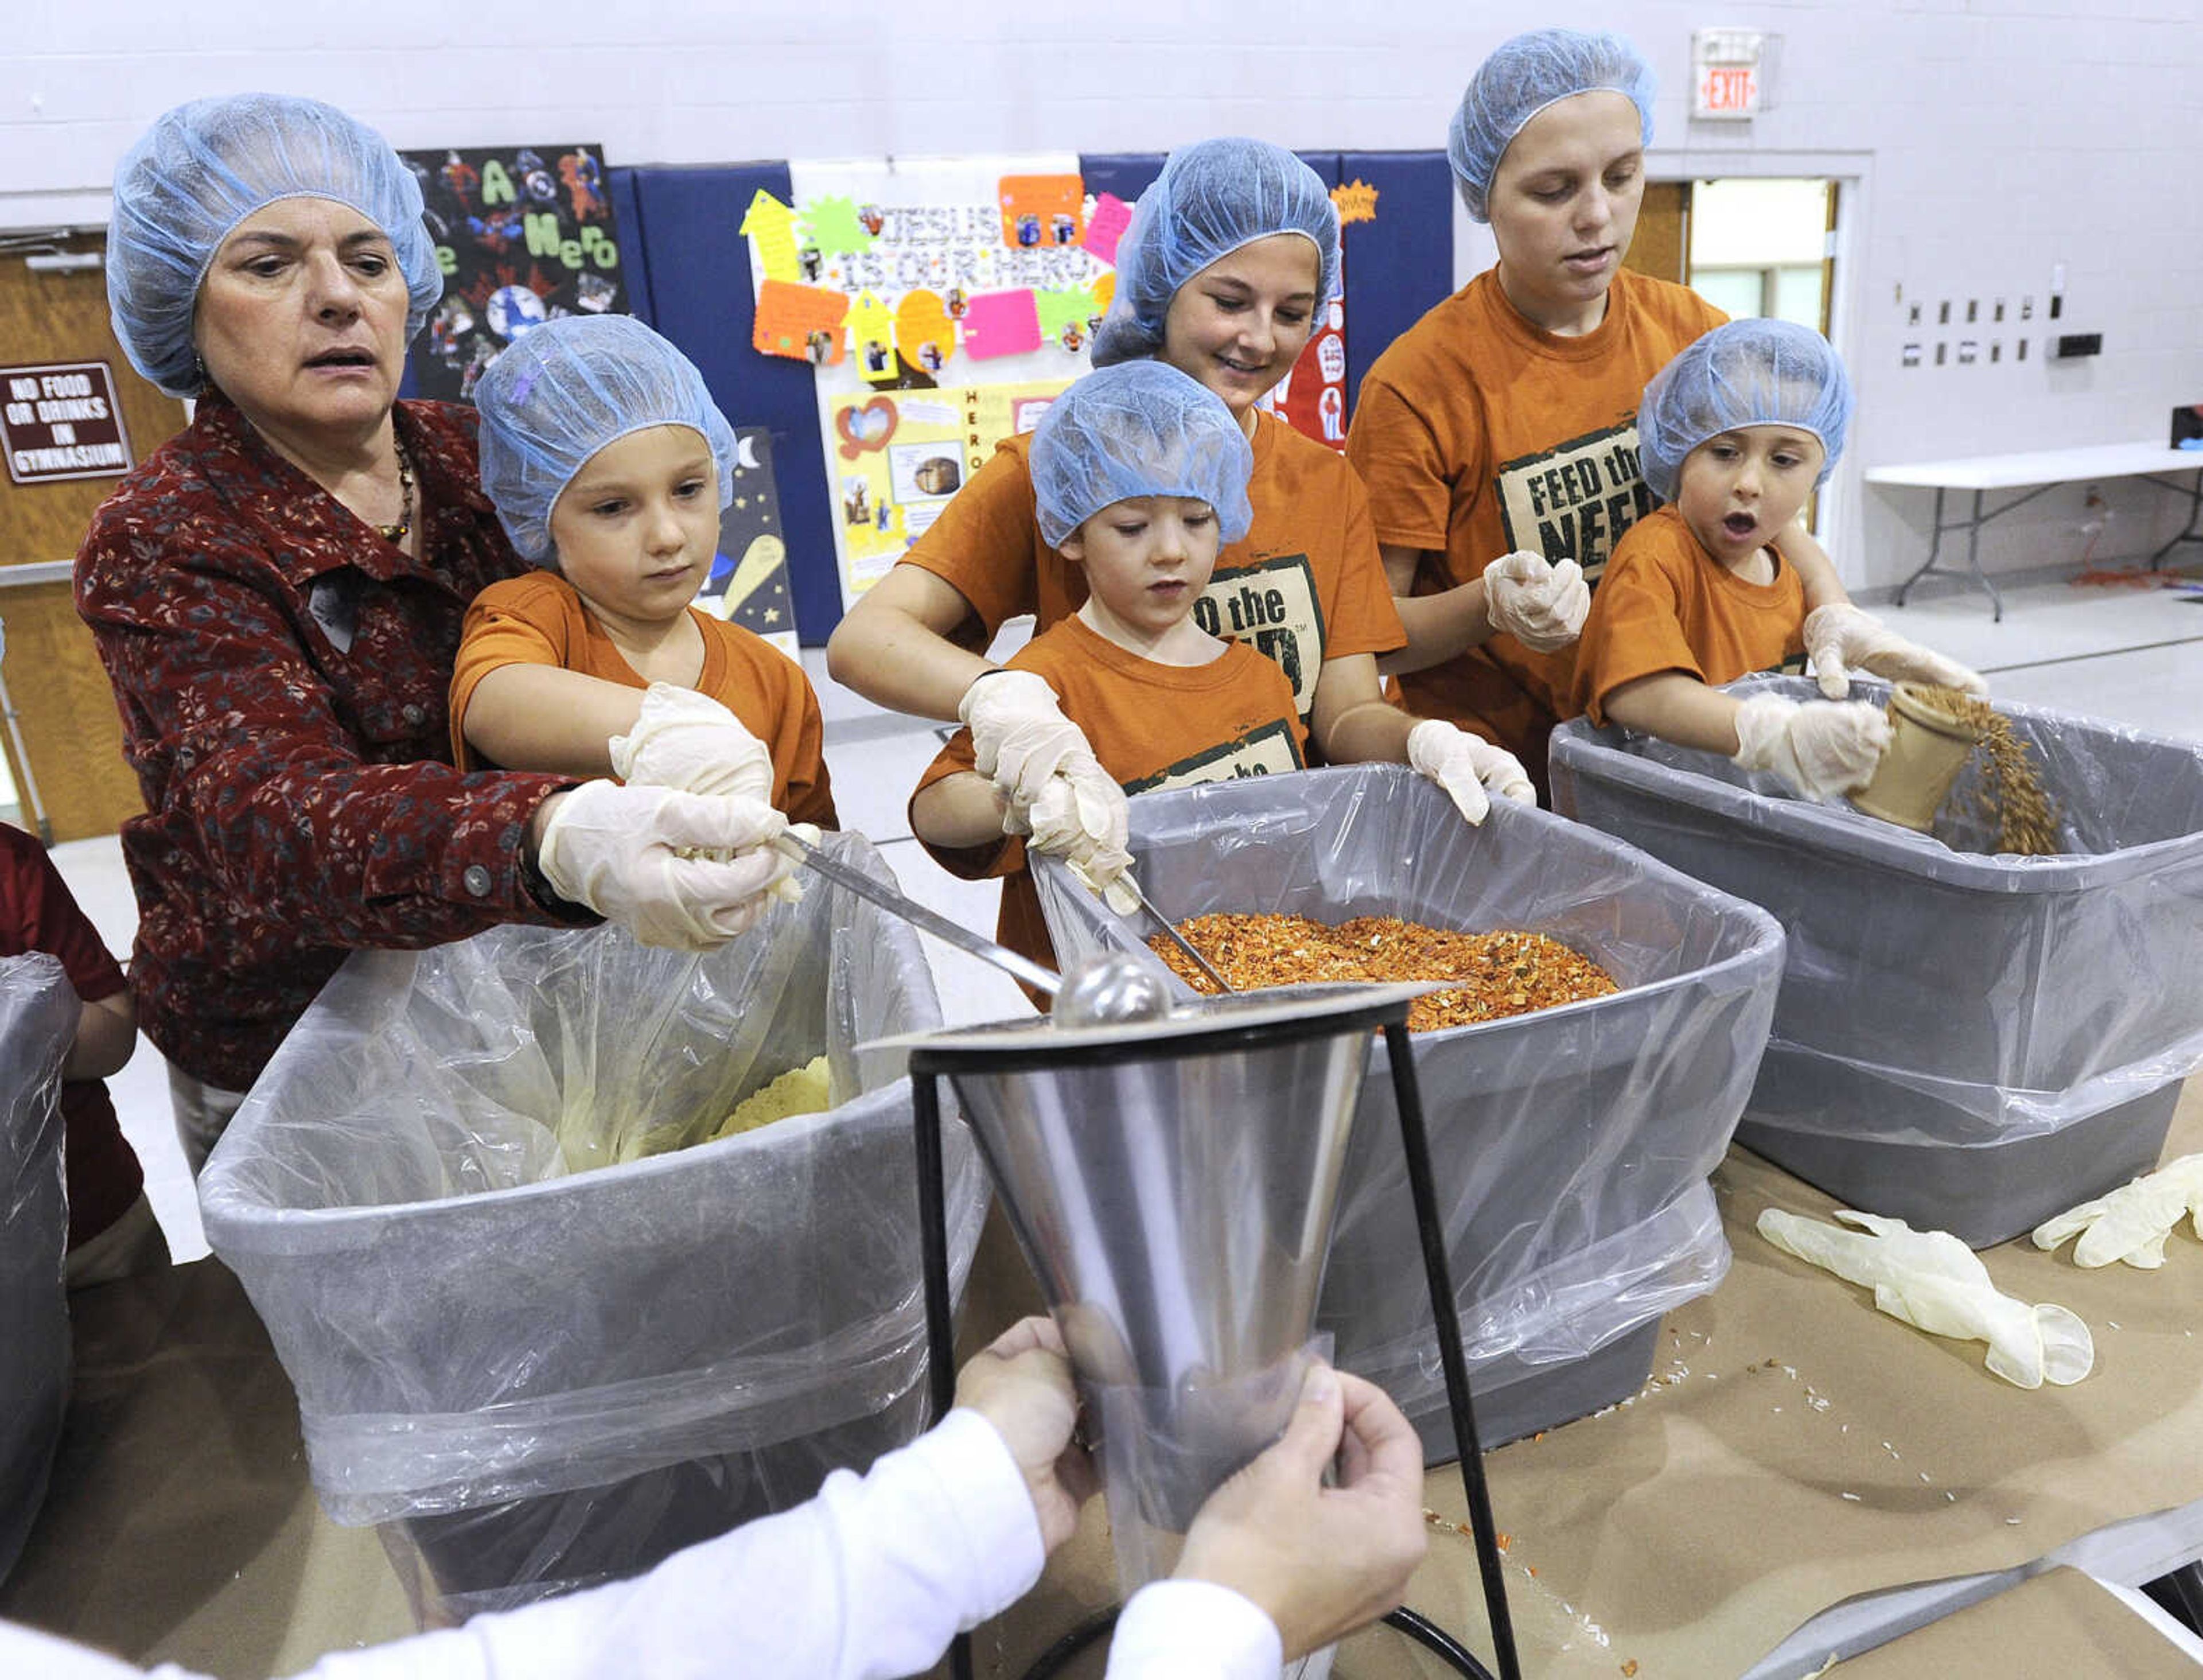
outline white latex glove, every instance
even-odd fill
[[[1534,805],[1535,790],[1522,765],[1510,754],[1477,736],[1442,720],[1425,719],[1410,730],[1406,742],[1409,766],[1444,790],[1464,819],[1472,825],[1480,825],[1488,813],[1490,796],[1494,795]]]
[[[1057,695],[1042,677],[1026,671],[1001,671],[982,677],[968,686],[959,705],[959,719],[972,733],[976,770],[992,779],[1020,819],[1067,760],[1076,754],[1090,761],[1096,758],[1084,734],[1060,712]]]
[[[1734,722],[1740,745],[1732,761],[1749,771],[1772,771],[1810,799],[1824,802],[1863,787],[1871,779],[1889,739],[1889,725],[1882,711],[1867,702],[1800,704],[1778,695],[1757,695],[1742,701]]]
[[[1550,565],[1540,553],[1517,550],[1489,563],[1481,573],[1486,588],[1487,616],[1494,630],[1510,634],[1532,651],[1551,652],[1575,642],[1590,610],[1591,593],[1577,562],[1568,558]]]
[[[2191,1154],[2044,1222],[2031,1235],[2036,1247],[2052,1251],[2071,1236],[2080,1235],[2072,1258],[2082,1268],[2096,1268],[2118,1261],[2138,1269],[2155,1269],[2164,1264],[2165,1240],[2182,1216],[2193,1215],[2198,1236],[2203,1238],[2203,1154]]]
[[[1119,914],[1130,914],[1139,902],[1123,879],[1130,869],[1126,803],[1122,790],[1087,754],[1066,759],[1064,768],[1048,779],[1028,811],[1029,849],[1061,857],[1081,880]]]
[[[742,932],[755,922],[792,863],[767,843],[788,827],[783,815],[759,800],[594,780],[560,796],[540,842],[538,867],[556,893],[627,927],[643,944],[678,949],[705,949]]]
[[[623,781],[711,795],[738,795],[769,803],[773,790],[773,768],[768,748],[724,705],[697,691],[665,683],[652,683],[646,691],[637,722],[628,733],[611,736],[608,743],[611,769]]]
[[[1827,698],[1840,700],[1848,695],[1851,669],[1860,668],[1893,682],[1907,680],[1987,695],[1988,685],[1977,672],[1894,633],[1872,616],[1847,603],[1831,603],[1814,609],[1804,620],[1803,636],[1820,689]]]
[[[2068,1310],[2052,1304],[2030,1304],[1999,1293],[1982,1263],[1959,1239],[1944,1231],[1915,1231],[1904,1222],[1838,1208],[1834,1217],[1863,1229],[1847,1230],[1770,1208],[1758,1216],[1758,1233],[1784,1251],[1873,1290],[1876,1309],[1932,1334],[1987,1342],[1987,1369],[2023,1389],[2078,1382],[2093,1368],[2093,1340],[2086,1323]]]

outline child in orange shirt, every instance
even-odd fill
[[[731,499],[735,437],[694,366],[665,339],[629,316],[564,317],[540,326],[500,354],[477,386],[483,485],[517,550],[547,570],[486,588],[468,611],[450,695],[454,762],[628,779],[708,794],[742,793],[766,802],[794,821],[836,825],[818,703],[800,667],[759,636],[689,605],[716,557],[720,513]]]
[[[1805,704],[1769,694],[1739,701],[1715,687],[1761,670],[1802,672],[1813,636],[1796,562],[1787,551],[1798,513],[1838,458],[1854,402],[1841,361],[1821,334],[1787,322],[1751,318],[1717,327],[1677,356],[1647,385],[1638,416],[1644,478],[1666,504],[1633,525],[1615,548],[1587,618],[1577,654],[1576,704],[1597,725],[1610,720],[1682,745],[1722,753],[1747,770],[1772,771],[1808,797],[1824,800],[1860,787],[1871,777],[1888,734],[1883,713],[1867,702]],[[1883,631],[1876,654],[1900,655],[1905,668],[1934,681],[1981,689],[1976,674]],[[1816,609],[1866,618],[1847,605]]]
[[[1207,633],[1194,617],[1221,547],[1243,536],[1252,518],[1247,488],[1254,461],[1249,441],[1221,399],[1165,363],[1133,360],[1082,378],[1051,405],[1033,436],[1030,457],[1037,513],[1045,541],[1084,575],[1084,604],[1030,642],[991,682],[1046,681],[1091,744],[1099,769],[1128,792],[1303,768],[1306,736],[1291,685],[1279,665],[1244,642]],[[942,866],[966,878],[1005,877],[997,938],[1050,967],[1054,955],[1024,855],[1025,846],[1063,855],[1097,888],[1106,888],[1128,862],[1122,829],[1083,822],[1076,782],[1094,766],[1069,765],[1023,814],[976,766],[970,730],[960,731],[929,767],[910,802],[913,831]]]

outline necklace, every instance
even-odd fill
[[[410,534],[414,509],[415,478],[410,457],[403,443],[393,438],[398,459],[401,491],[401,508],[397,522],[376,526],[385,541],[402,545]]]

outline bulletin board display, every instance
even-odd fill
[[[626,311],[615,214],[599,146],[576,143],[490,148],[431,148],[400,152],[423,192],[424,218],[445,281],[444,295],[410,352],[414,392],[423,398],[469,401],[481,374],[506,346],[546,320],[573,314]]]
[[[1130,207],[1110,197],[1090,200],[1071,154],[921,161],[791,163],[787,201],[760,187],[741,210],[753,290],[752,348],[760,355],[806,363],[813,371],[842,600],[845,607],[889,571],[1005,436],[1031,429],[1054,396],[1089,367],[1087,350],[1114,290],[1111,260]]]

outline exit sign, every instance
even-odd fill
[[[1766,37],[1762,32],[1737,29],[1711,29],[1695,32],[1692,39],[1694,83],[1693,117],[1713,120],[1744,120],[1757,115],[1762,108]]]

